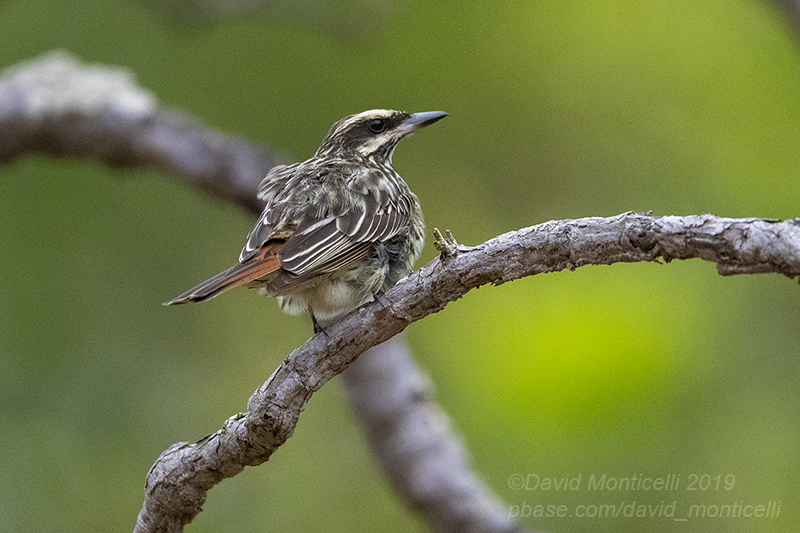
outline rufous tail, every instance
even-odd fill
[[[280,261],[277,255],[277,246],[267,246],[256,255],[245,262],[236,265],[216,275],[177,297],[161,305],[165,306],[182,304],[207,300],[213,298],[222,293],[237,286],[243,285],[268,275],[280,269]]]

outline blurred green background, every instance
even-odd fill
[[[394,164],[421,199],[429,227],[449,228],[466,245],[546,220],[649,210],[659,215],[715,213],[722,216],[800,217],[800,44],[772,3],[758,0],[643,2],[494,2],[436,1],[305,3],[204,25],[149,2],[39,0],[0,3],[0,64],[3,68],[59,47],[90,61],[127,67],[165,104],[299,159],[311,156],[331,123],[345,115],[380,106],[412,111],[445,110],[452,116],[402,143]],[[478,471],[508,505],[677,502],[678,517],[690,504],[782,504],[777,518],[672,520],[635,518],[526,518],[522,524],[551,531],[795,532],[800,518],[800,286],[778,274],[721,278],[712,264],[698,261],[592,267],[483,288],[407,329],[407,341],[438,387],[438,398],[463,434]],[[159,454],[173,442],[199,440],[237,412],[287,353],[310,336],[308,320],[282,315],[273,302],[241,289],[202,305],[166,309],[159,304],[231,264],[236,258],[254,218],[154,173],[114,171],[94,163],[28,156],[0,169],[0,532],[131,531],[141,505],[145,475]],[[337,379],[312,398],[292,439],[266,464],[219,484],[187,531],[425,531],[427,527],[397,500],[375,466]],[[614,477],[682,475],[681,490],[673,493],[512,490],[511,475],[558,477],[603,474]],[[687,491],[690,475],[735,475],[734,490]],[[436,254],[428,243],[421,263]]]

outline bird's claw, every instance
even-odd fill
[[[433,232],[435,240],[434,243],[435,248],[441,253],[441,259],[456,255],[458,251],[458,244],[450,230],[446,230],[446,235],[442,235],[438,228],[434,228]]]

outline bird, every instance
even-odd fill
[[[344,117],[333,124],[313,157],[302,162],[273,167],[259,185],[258,198],[266,202],[263,212],[249,233],[238,263],[162,305],[167,306],[207,300],[237,286],[257,288],[264,294],[276,296],[281,309],[289,315],[310,314],[315,335],[327,324],[387,290],[410,272],[424,245],[424,217],[417,197],[392,166],[392,156],[397,145],[405,137],[448,116],[442,111],[411,113],[385,109],[375,109]]]

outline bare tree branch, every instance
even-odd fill
[[[236,137],[220,133],[177,111],[164,109],[152,94],[136,85],[134,76],[128,70],[116,67],[87,65],[68,52],[54,52],[11,68],[0,74],[0,165],[30,153],[79,158],[103,162],[115,167],[152,169],[162,171],[182,182],[234,203],[257,216],[262,208],[255,199],[256,186],[278,158]],[[354,401],[372,401],[370,394],[359,394],[357,388],[370,381],[369,372],[376,372],[375,378],[396,384],[392,402],[397,406],[392,423],[396,428],[406,428],[435,414],[439,430],[429,435],[414,434],[414,438],[430,443],[414,455],[404,454],[401,460],[408,464],[429,462],[425,454],[443,450],[462,455],[459,461],[449,461],[450,466],[465,468],[450,479],[440,478],[438,488],[463,501],[462,507],[453,499],[444,501],[433,492],[420,493],[418,487],[429,486],[408,475],[390,479],[396,489],[433,524],[440,524],[445,532],[447,523],[461,531],[474,530],[468,519],[477,524],[498,524],[494,530],[487,527],[483,531],[507,531],[510,526],[497,522],[501,510],[497,502],[491,507],[470,508],[463,505],[491,501],[490,493],[469,470],[462,446],[455,436],[450,434],[446,417],[430,398],[420,404],[415,394],[405,395],[422,375],[405,349],[395,340],[389,345],[377,346],[370,350],[380,365],[362,366],[357,372],[358,378],[345,381]],[[370,409],[356,409],[356,414],[365,416],[363,421],[381,465],[391,465],[398,460],[391,456],[405,432],[383,432],[370,426],[388,421],[370,415]],[[204,494],[191,494],[197,487],[187,488],[189,501],[204,500]],[[161,500],[160,506],[166,509],[174,508],[170,502]],[[447,489],[446,485],[463,481],[464,485]],[[438,510],[439,503],[449,504],[449,508]],[[154,520],[143,517],[140,522],[149,523]],[[183,523],[179,517],[169,523]]]
[[[69,53],[58,51],[8,69],[0,75],[0,165],[30,153],[95,160],[116,167],[156,170],[177,178],[185,183],[259,214],[262,207],[254,195],[258,184],[279,158],[263,148],[257,147],[238,137],[221,133],[180,112],[163,108],[152,94],[136,85],[133,73],[118,67],[86,65]]]
[[[800,275],[800,219],[781,222],[753,218],[733,219],[709,215],[656,217],[631,212],[608,218],[593,217],[574,220],[553,221],[498,236],[476,247],[458,247],[456,252],[417,271],[387,292],[381,300],[366,304],[335,323],[290,354],[272,376],[249,399],[247,412],[231,417],[220,431],[194,444],[178,443],[161,456],[148,477],[145,500],[136,531],[177,531],[199,511],[208,489],[223,479],[235,475],[245,467],[260,464],[291,436],[303,406],[315,391],[347,367],[365,350],[389,339],[414,322],[440,310],[470,290],[489,283],[496,285],[531,275],[595,264],[698,258],[715,262],[721,275],[773,272],[793,277]],[[414,483],[438,485],[440,469],[420,470]],[[438,455],[441,460],[451,460],[440,468],[463,470],[460,453]],[[457,527],[448,523],[441,531],[458,531]]]
[[[521,531],[508,517],[510,508],[498,500],[472,472],[467,451],[454,432],[449,420],[434,400],[433,383],[415,364],[404,342],[395,337],[364,353],[342,374],[355,412],[363,423],[372,448],[386,476],[400,495],[430,523],[435,531],[458,533],[501,532]]]
[[[264,461],[291,436],[304,404],[324,383],[348,367],[365,350],[391,338],[413,322],[438,311],[473,288],[489,283],[498,284],[530,275],[593,264],[698,258],[715,262],[721,275],[774,272],[793,277],[800,275],[800,220],[727,219],[713,216],[659,217],[627,212],[616,217],[553,221],[497,237],[471,249],[442,239],[438,247],[444,256],[402,281],[377,302],[368,303],[295,350],[249,400],[247,412],[231,417],[220,430],[196,443],[177,443],[164,452],[148,474],[145,499],[135,531],[179,531],[198,513],[209,489],[221,480]],[[255,212],[259,207],[251,198],[257,182],[275,160],[245,141],[213,131],[180,114],[162,109],[154,98],[136,86],[127,72],[101,67],[88,67],[61,53],[9,70],[0,77],[0,164],[30,152],[94,159],[116,166],[158,169]],[[380,461],[396,488],[440,531],[510,531],[515,526],[497,521],[499,504],[469,471],[462,448],[427,397],[419,370],[412,371],[406,384],[399,383],[411,360],[369,362],[348,380],[353,399],[373,397],[370,391],[361,390],[363,380],[398,379],[395,398],[403,404],[392,410],[358,408]],[[408,428],[431,423],[427,444],[412,454],[401,440],[419,435]],[[473,513],[458,507],[465,501],[488,507],[487,513]],[[459,472],[450,480],[441,474],[447,471]],[[458,479],[465,480],[462,488],[451,486]],[[388,429],[375,426],[390,421]],[[435,460],[438,468],[425,468]]]
[[[782,12],[790,26],[791,30],[794,32],[796,37],[800,37],[800,0],[771,0]]]

